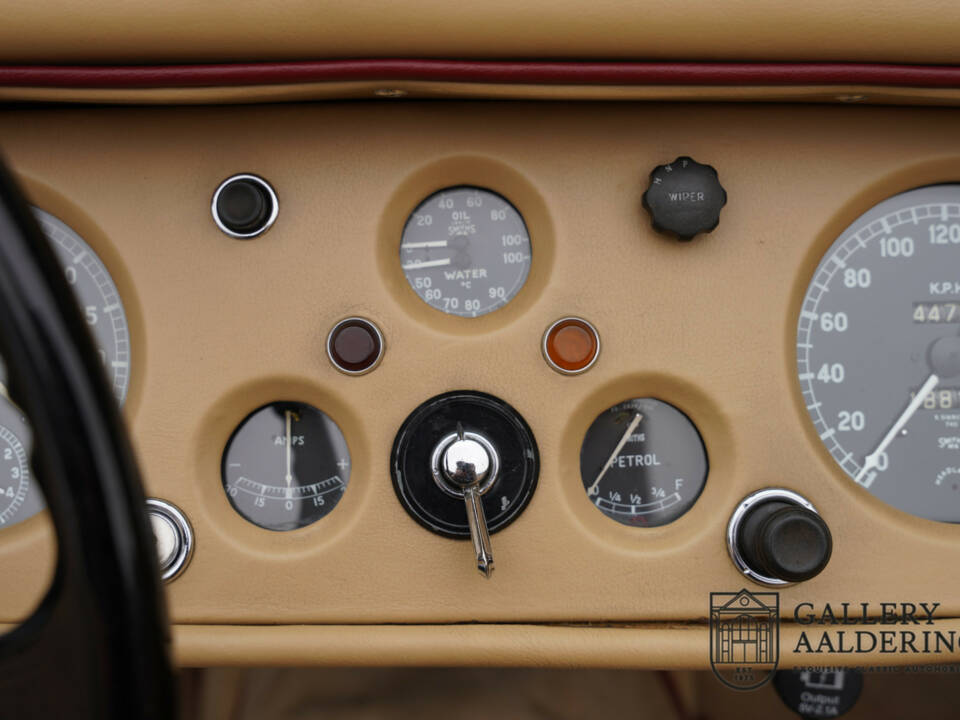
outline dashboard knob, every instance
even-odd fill
[[[432,455],[439,460],[440,468],[432,468],[436,475],[439,469],[443,481],[447,482],[454,491],[462,494],[465,503],[466,515],[474,550],[478,570],[487,578],[491,576],[494,566],[489,530],[483,506],[480,498],[492,485],[485,480],[495,481],[495,474],[499,467],[498,455],[492,444],[485,437],[478,435],[469,438],[463,431],[462,425],[458,425],[456,436],[451,442],[441,444]]]
[[[688,241],[698,234],[712,232],[718,225],[720,212],[727,200],[726,192],[719,182],[717,171],[710,165],[701,164],[686,156],[681,156],[671,163],[658,166],[650,173],[650,185],[643,196],[643,206],[649,211],[654,229],[658,232],[674,236],[683,241]]]
[[[271,186],[263,179],[255,175],[244,174],[233,176],[222,182],[215,192],[212,204],[212,211],[215,222],[221,230],[232,237],[244,239],[254,237],[266,231],[275,221],[278,210],[278,203],[276,195]]]
[[[753,505],[744,516],[736,540],[740,555],[747,566],[758,575],[788,583],[804,581],[816,577],[826,566],[832,553],[832,538],[828,527],[818,513],[800,505],[782,500],[773,499]]]

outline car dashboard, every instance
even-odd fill
[[[759,490],[779,487],[809,502],[829,528],[833,550],[823,571],[801,582],[775,583],[782,607],[874,598],[894,603],[938,602],[935,629],[955,633],[959,611],[947,572],[957,538],[957,485],[949,479],[950,445],[904,494],[880,496],[837,460],[823,434],[856,436],[860,415],[815,424],[808,386],[828,405],[846,378],[863,386],[882,363],[883,339],[867,331],[813,359],[801,352],[812,282],[852,298],[857,289],[820,279],[817,268],[846,230],[873,207],[900,193],[956,181],[955,114],[947,109],[697,104],[410,102],[399,100],[263,107],[18,109],[0,116],[5,152],[35,206],[81,238],[100,261],[122,302],[124,326],[105,301],[90,301],[100,322],[110,322],[108,367],[131,428],[148,495],[180,511],[191,533],[189,551],[167,589],[178,659],[187,664],[416,661],[568,664],[702,667],[712,593],[759,586],[730,553],[729,524],[741,503]],[[496,572],[478,573],[460,493],[441,492],[425,446],[485,434],[502,433],[498,497],[483,495]],[[28,614],[50,581],[56,548],[45,512],[0,529],[0,564],[21,581],[0,592],[0,619],[12,624]],[[689,165],[713,168],[708,193],[721,186],[726,200],[711,209],[717,225],[686,239],[654,226],[650,192]],[[913,288],[944,282],[944,294],[895,300],[884,333],[935,331],[931,337],[950,336],[957,278],[948,265],[916,266],[894,257],[899,278],[928,271]],[[224,227],[213,194],[235,176],[252,177],[271,190],[263,231],[244,238]],[[948,213],[960,213],[955,201],[930,231],[911,219],[918,255],[956,242]],[[895,410],[925,378],[891,372],[869,390],[889,396]],[[473,233],[502,239],[484,261],[461,263],[455,241]],[[851,309],[817,312],[813,335],[832,343],[841,314],[856,319]],[[801,616],[786,617],[781,647],[796,646]],[[948,405],[936,406],[938,431],[956,420]],[[890,419],[864,419],[873,439]],[[332,332],[355,319],[338,348]],[[76,248],[64,268],[85,268]],[[936,311],[938,319],[920,323],[910,314]],[[869,301],[881,307],[892,290]]]
[[[11,7],[0,33],[0,145],[74,291],[135,447],[156,542],[178,666],[495,666],[730,670],[734,687],[745,642],[742,617],[758,618],[764,667],[923,665],[960,659],[960,585],[949,571],[960,539],[960,183],[958,10],[939,3],[815,2],[773,9],[765,2],[583,3],[310,3],[58,2]],[[33,433],[0,366],[0,577],[0,633],[30,617],[56,578],[57,538],[30,462]]]

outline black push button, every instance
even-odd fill
[[[817,575],[826,567],[832,552],[832,538],[828,526],[817,513],[799,505],[785,501],[771,500],[757,505],[749,511],[743,520],[737,540],[739,552],[749,568],[763,576],[787,582],[798,582],[811,579]]]
[[[249,175],[239,175],[228,179],[217,189],[213,204],[214,218],[220,228],[230,236],[244,238],[253,237],[262,233],[271,225],[276,216],[277,206],[276,196],[269,184],[260,178]]]
[[[727,200],[726,192],[719,182],[717,171],[711,166],[698,163],[688,156],[680,156],[673,163],[657,166],[651,173],[649,187],[643,196],[643,205],[650,213],[653,227],[658,232],[674,236],[683,241],[688,241],[698,234],[710,232],[718,226],[720,212]]]

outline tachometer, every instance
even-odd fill
[[[404,228],[400,248],[400,263],[407,280],[419,297],[431,306],[448,314],[464,317],[479,317],[508,304],[519,292],[529,276],[532,258],[530,237],[522,216],[513,205],[502,196],[482,188],[463,186],[442,190],[428,197],[413,211]]]
[[[887,199],[861,216],[836,239],[817,267],[803,301],[797,331],[797,361],[803,401],[820,439],[844,473],[888,504],[920,517],[947,522],[960,522],[960,184],[922,187]]]

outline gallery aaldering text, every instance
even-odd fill
[[[794,649],[794,653],[819,654],[852,654],[878,652],[884,654],[933,654],[956,651],[960,644],[957,630],[941,631],[922,627],[934,625],[935,614],[941,603],[841,603],[835,606],[828,603],[819,609],[812,603],[803,602],[795,607],[793,616],[796,623],[803,626],[822,625],[819,631],[802,630]],[[837,626],[880,626],[862,629],[838,630]]]

